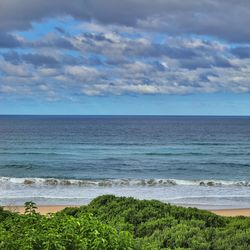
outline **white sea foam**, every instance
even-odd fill
[[[100,187],[131,186],[143,186],[147,187],[158,186],[172,186],[176,185],[189,186],[209,186],[213,187],[228,186],[235,186],[250,187],[250,181],[243,180],[241,181],[214,180],[189,180],[167,179],[114,179],[92,180],[87,180],[67,179],[45,178],[26,178],[4,177],[0,177],[0,185],[11,183],[14,184],[31,185],[35,185],[58,186],[60,185],[65,186],[84,186],[88,187],[92,186],[92,187],[96,186]]]

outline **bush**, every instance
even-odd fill
[[[67,249],[72,250],[77,249],[120,250],[124,249],[147,250],[169,249],[216,250],[243,250],[250,249],[250,218],[241,217],[229,218],[218,216],[209,212],[191,208],[185,208],[174,206],[157,201],[142,201],[131,198],[117,197],[110,195],[105,195],[94,199],[89,205],[78,208],[67,208],[53,215],[43,216],[37,213],[35,204],[31,202],[26,203],[27,211],[25,215],[21,215],[5,211],[0,208],[0,249],[20,250],[33,249]]]
[[[74,249],[84,250],[99,249],[132,249],[133,243],[132,236],[127,232],[123,231],[119,232],[114,228],[108,225],[102,223],[89,214],[85,214],[77,218],[63,214],[57,214],[49,216],[44,216],[34,213],[26,215],[17,215],[9,218],[0,224],[0,249],[16,249],[20,250],[29,249],[49,249],[53,250]]]

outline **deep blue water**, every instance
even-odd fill
[[[212,197],[235,193],[244,198],[241,202],[250,202],[250,117],[183,117],[161,116],[0,116],[0,176],[4,177],[1,182],[0,200],[4,205],[11,197],[12,201],[27,197],[36,199],[40,197],[44,203],[49,191],[53,199],[59,194],[62,199],[67,199],[60,192],[67,189],[72,199],[77,192],[79,198],[93,198],[79,195],[88,192],[97,185],[96,189],[108,192],[129,195],[128,187],[132,194],[137,190],[137,197],[160,198],[143,195],[143,192],[152,193],[158,188],[163,188],[162,199],[168,201],[168,197],[173,197],[177,195],[181,199],[187,199],[192,196],[184,191],[191,188],[203,192],[212,192]],[[79,181],[70,183],[65,181],[66,179]],[[17,196],[17,190],[25,190]],[[201,201],[204,194],[198,192]],[[36,192],[38,185],[41,190]],[[32,193],[31,197],[27,195]]]

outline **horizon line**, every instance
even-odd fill
[[[250,115],[205,115],[196,114],[194,115],[188,115],[180,114],[176,115],[160,114],[0,114],[0,116],[90,116],[122,116],[126,117],[131,116],[144,116],[167,117],[250,117]]]

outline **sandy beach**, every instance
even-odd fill
[[[250,217],[250,208],[246,208],[242,209],[226,209],[212,210],[208,210],[218,215],[225,216],[233,216],[231,217],[239,216],[243,216]],[[38,206],[38,207],[37,211],[41,214],[43,214],[54,213],[62,210],[67,207],[80,207],[78,206],[73,206],[55,205],[45,205],[43,206]],[[13,212],[24,213],[24,209],[25,210],[23,206],[6,206],[5,209]]]
[[[250,217],[250,208],[247,208],[243,209],[228,209],[214,210],[210,211],[218,215],[225,216],[233,216],[231,217],[239,216],[243,216]]]
[[[39,212],[41,214],[55,213],[62,210],[67,207],[79,207],[77,206],[72,206],[56,205],[46,205],[42,206],[38,206],[37,212]],[[24,206],[7,206],[3,208],[5,209],[13,212],[24,213],[25,209]]]

